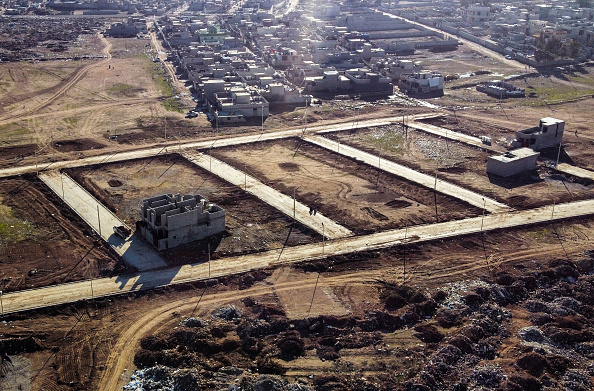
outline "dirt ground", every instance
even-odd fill
[[[383,310],[385,283],[401,283],[403,259],[407,264],[406,280],[408,285],[428,296],[440,289],[449,292],[461,292],[472,287],[477,278],[487,278],[502,271],[517,271],[526,274],[546,268],[547,261],[563,258],[581,259],[584,251],[590,249],[594,226],[590,218],[548,227],[535,227],[511,232],[491,233],[485,236],[486,262],[484,256],[481,236],[429,243],[402,250],[397,249],[334,258],[324,262],[312,263],[244,275],[213,282],[207,287],[203,285],[170,288],[12,316],[0,325],[5,340],[31,340],[14,345],[19,347],[12,356],[19,364],[15,370],[26,371],[24,378],[31,382],[34,389],[45,387],[52,390],[83,389],[106,389],[112,382],[99,384],[102,375],[108,373],[111,379],[124,385],[134,369],[132,361],[142,338],[169,333],[186,317],[199,317],[208,320],[215,309],[227,304],[233,304],[243,312],[245,321],[259,317],[263,308],[268,308],[268,323],[282,314],[291,322],[310,316],[314,319],[321,314],[334,314],[326,318],[345,316],[368,320],[369,312]],[[411,328],[380,333],[372,344],[340,349],[340,360],[330,358],[332,352],[317,344],[306,348],[304,356],[288,361],[271,358],[285,369],[289,379],[333,373],[354,373],[371,376],[390,370],[394,374],[409,373],[395,377],[398,385],[415,375],[435,346],[415,338],[416,331]],[[235,354],[225,354],[232,365],[246,363]],[[505,341],[505,347],[513,358],[514,341]],[[440,332],[454,336],[458,329],[439,328]],[[221,363],[219,355],[210,364],[213,369]],[[6,376],[1,382],[15,378]]]
[[[593,185],[589,182],[561,175],[547,168],[543,161],[537,171],[509,178],[503,178],[487,175],[486,164],[489,153],[461,143],[449,141],[418,131],[410,129],[406,132],[398,125],[385,127],[366,129],[330,134],[329,137],[376,154],[380,153],[386,158],[432,175],[438,170],[438,177],[496,199],[515,208],[530,208],[547,204],[589,198]],[[469,134],[475,135],[487,126],[483,120],[470,117],[449,115],[420,121]],[[489,131],[495,143],[499,143],[501,138],[510,138],[514,133],[507,129],[494,126]],[[556,159],[556,151],[549,151],[542,156],[554,155],[552,159]],[[570,150],[572,146],[568,145],[566,150]]]
[[[103,242],[95,239],[90,229],[39,180],[33,176],[0,180],[0,261],[1,290],[6,292],[44,286],[124,272],[126,268]]]
[[[438,221],[443,221],[477,215],[480,211],[452,198],[437,194],[437,199],[432,191],[378,170],[374,168],[296,139],[291,139],[227,148],[215,149],[210,152],[215,156],[236,167],[246,167],[249,173],[263,182],[291,197],[294,189],[297,201],[318,210],[323,214],[357,233],[368,233],[386,229],[426,223],[435,222],[435,202],[438,204]]]
[[[0,365],[0,389],[121,389],[137,366],[188,359],[213,377],[225,379],[224,365],[285,374],[321,389],[373,389],[430,383],[437,369],[426,364],[462,357],[467,369],[450,376],[482,378],[498,371],[484,370],[484,363],[497,362],[511,377],[502,384],[508,389],[529,389],[535,379],[554,388],[588,373],[583,389],[592,389],[591,374],[581,357],[571,355],[579,372],[569,372],[557,354],[542,354],[543,346],[527,347],[517,336],[521,328],[549,322],[543,328],[548,338],[582,340],[572,351],[589,352],[592,313],[583,293],[577,307],[572,300],[577,288],[587,289],[587,273],[575,273],[575,262],[590,260],[594,224],[591,218],[333,258],[260,272],[8,316],[0,323],[1,346],[13,363]],[[162,143],[165,141],[203,139],[217,135],[203,117],[184,120],[184,113],[166,110],[162,71],[144,55],[149,41],[135,39],[96,39],[97,50],[108,57],[98,61],[48,61],[43,63],[0,64],[0,166],[41,163]],[[474,84],[517,72],[462,47],[453,53],[430,54],[421,51],[414,60],[422,60],[428,68],[462,77],[446,85],[446,96],[424,102],[393,98],[372,103],[361,100],[326,102],[321,106],[274,113],[265,123],[265,131],[340,120],[355,123],[358,120],[439,110],[451,114],[432,123],[479,136],[487,133],[500,143],[517,130],[536,125],[540,117],[551,116],[568,121],[562,160],[593,170],[592,69],[543,74],[514,82],[536,97],[500,101],[476,92]],[[212,151],[288,195],[295,189],[296,198],[360,233],[434,221],[435,203],[441,220],[478,215],[481,211],[307,144],[301,145],[294,159],[295,139]],[[102,244],[95,242],[84,224],[35,178],[2,179],[0,182],[0,271],[3,291],[42,286],[126,270]],[[69,172],[129,224],[135,221],[140,200],[157,192],[199,193],[228,210],[227,234],[221,237],[213,257],[281,247],[289,231],[290,220],[239,189],[174,155],[82,169]],[[403,143],[399,127],[367,129],[335,136],[375,153],[433,174],[437,155],[439,176],[521,208],[588,197],[592,185],[566,179],[541,168],[534,176],[495,184],[483,173],[487,153],[411,131]],[[262,337],[259,345],[240,344],[239,323],[211,321],[201,338],[179,323],[189,317],[202,317],[210,322],[215,309],[231,303],[244,313],[240,321],[254,330],[275,323],[280,331]],[[430,300],[442,289],[451,299],[464,292],[468,305],[449,315],[462,323],[452,328],[439,323]],[[184,246],[165,254],[171,264],[207,260],[204,247]],[[495,293],[475,308],[480,299],[472,295],[487,281],[491,289],[524,294],[516,303],[497,303]],[[542,313],[530,316],[524,299],[561,300],[569,306],[554,307],[568,315]],[[148,341],[185,346],[206,336],[214,355],[164,345],[162,356],[155,356]],[[503,313],[493,338],[463,343]],[[293,227],[288,244],[308,243],[318,237],[302,227]],[[545,357],[544,376],[517,359]],[[260,127],[220,128],[219,134],[260,132]],[[455,353],[454,344],[480,355]],[[513,315],[507,321],[505,312],[492,311],[496,304]],[[476,76],[475,70],[490,69],[491,75]],[[529,287],[536,275],[541,292]],[[408,293],[394,288],[402,283],[413,290]],[[280,357],[304,349],[298,357]],[[394,327],[405,319],[406,328]]]
[[[166,193],[199,194],[226,210],[226,233],[210,241],[213,260],[225,256],[281,248],[286,241],[287,246],[308,243],[318,236],[307,228],[296,223],[288,236],[292,221],[284,215],[243,190],[224,181],[189,162],[176,154],[153,158],[71,170],[69,174],[100,200],[130,226],[135,226],[136,221],[140,220],[140,205],[143,199]],[[207,243],[203,241],[199,243],[191,243],[163,252],[164,258],[171,264],[181,264],[208,260]]]

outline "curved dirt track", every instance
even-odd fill
[[[81,80],[83,79],[91,68],[100,66],[111,60],[111,56],[110,52],[112,45],[108,40],[98,33],[98,36],[105,46],[102,50],[102,53],[106,55],[105,59],[80,67],[55,87],[46,90],[53,93],[47,100],[27,110],[26,112],[3,118],[0,123],[11,122],[31,116],[50,105],[63,96]],[[29,93],[21,97],[27,99],[31,97]],[[37,92],[35,95],[39,95]]]
[[[106,370],[103,374],[96,389],[104,391],[115,391],[121,389],[123,380],[121,376],[125,369],[134,367],[133,360],[141,339],[146,336],[153,334],[180,320],[172,315],[178,313],[193,313],[197,306],[220,305],[230,302],[239,300],[249,296],[254,297],[272,293],[307,288],[312,288],[316,285],[315,278],[305,282],[301,281],[292,281],[280,283],[275,282],[270,285],[260,285],[244,290],[209,294],[188,299],[177,300],[158,307],[151,310],[138,319],[130,320],[130,324],[118,338],[105,365]],[[547,257],[551,258],[565,255],[565,249],[559,244],[551,247],[544,251],[540,248],[524,250],[506,254],[505,259],[500,257],[491,258],[490,262],[486,263],[480,256],[477,260],[459,263],[450,267],[436,269],[430,266],[437,260],[447,258],[447,256],[441,256],[422,263],[417,262],[411,270],[415,279],[422,277],[423,282],[428,285],[436,283],[443,278],[452,281],[452,276],[463,276],[509,263],[530,259]],[[386,278],[386,270],[390,270],[390,278],[403,278],[400,271],[394,271],[395,267],[386,267],[375,270],[367,270],[336,276],[325,276],[323,284],[327,286],[344,287],[351,283],[361,283],[378,281]],[[281,276],[275,280],[284,280]],[[418,270],[426,266],[426,270]],[[574,252],[580,252],[575,247]]]

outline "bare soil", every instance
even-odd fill
[[[356,161],[304,142],[299,139],[291,139],[227,148],[215,149],[210,153],[236,167],[246,167],[249,173],[275,189],[291,196],[294,189],[296,199],[357,233],[366,233],[409,225],[435,222],[435,202],[438,206],[438,221],[445,221],[475,215],[480,211],[457,200],[438,194],[437,196],[430,190],[419,186]]]
[[[91,230],[39,180],[32,176],[0,180],[0,224],[1,230],[0,243],[1,263],[0,261],[1,291],[12,291],[39,287],[118,273],[127,272],[126,266],[102,242],[93,237]]]
[[[559,174],[547,167],[544,160],[548,157],[556,160],[556,151],[545,151],[540,155],[544,158],[536,171],[508,178],[503,178],[486,174],[486,163],[490,153],[461,143],[449,141],[412,129],[405,130],[399,125],[336,133],[326,136],[375,154],[380,154],[385,158],[435,176],[436,168],[438,177],[496,199],[515,208],[524,209],[550,204],[590,198],[593,184],[588,181]],[[479,131],[488,126],[486,121],[460,116],[456,117],[450,115],[420,121],[472,135],[483,134]],[[512,132],[503,127],[497,125],[490,128],[490,133],[496,142],[502,137]]]
[[[435,292],[444,291],[448,300],[437,306],[461,300],[458,294],[472,291],[478,286],[485,286],[481,279],[497,284],[537,275],[552,276],[549,261],[561,258],[584,259],[583,251],[591,247],[590,236],[594,235],[591,218],[555,225],[560,242],[550,226],[486,234],[485,243],[488,261],[483,258],[482,236],[435,242],[412,247],[338,257],[323,262],[302,264],[273,271],[258,272],[211,282],[208,286],[199,284],[175,287],[10,316],[2,332],[4,341],[31,338],[38,344],[21,344],[9,357],[21,360],[33,387],[58,390],[76,388],[97,390],[101,376],[112,368],[114,360],[129,359],[124,371],[112,375],[115,381],[125,385],[135,367],[132,361],[136,353],[148,348],[143,338],[166,343],[185,334],[188,338],[200,330],[180,327],[180,322],[189,317],[199,317],[208,321],[207,332],[217,334],[200,353],[208,357],[196,364],[203,368],[202,374],[211,373],[220,381],[229,380],[219,369],[226,364],[246,369],[274,370],[284,374],[288,381],[303,380],[321,390],[331,376],[346,389],[363,377],[375,382],[379,389],[398,389],[419,374],[431,357],[460,335],[465,326],[473,325],[480,312],[473,310],[462,316],[458,326],[444,327],[436,323],[446,315],[436,309],[431,319],[421,320],[412,315],[426,308],[418,300],[439,302],[444,296]],[[521,303],[493,304],[511,312],[512,318],[501,323],[510,334],[509,338],[498,336],[500,343],[495,361],[485,358],[483,363],[495,362],[504,367],[507,373],[515,374],[513,363],[523,355],[526,346],[519,338],[518,329],[532,324]],[[259,324],[254,330],[268,330],[265,325],[285,325],[293,323],[300,334],[296,339],[304,342],[304,354],[293,359],[281,358],[281,341],[294,339],[285,331],[262,337],[261,350],[245,355],[235,336],[240,325]],[[239,323],[213,320],[213,310],[231,303],[244,312]],[[156,362],[179,366],[171,359],[183,360],[196,353],[163,348]],[[412,322],[408,330],[382,323],[405,314]],[[402,266],[405,259],[407,264],[406,283],[411,293],[395,288],[402,282]],[[134,333],[132,339],[119,340],[128,330]],[[253,362],[249,354],[261,355],[264,360]],[[500,278],[502,272],[518,276],[505,280]],[[458,378],[465,378],[464,366],[455,365],[462,373]],[[442,342],[432,342],[442,334]],[[360,327],[346,327],[352,322]]]
[[[135,226],[136,221],[140,220],[140,205],[143,199],[162,194],[199,194],[226,210],[226,233],[210,241],[213,259],[225,256],[262,251],[281,247],[285,245],[297,245],[311,242],[316,235],[306,227],[294,222],[289,218],[243,190],[224,181],[189,162],[176,154],[159,157],[71,170],[69,174],[130,226]],[[170,264],[181,264],[208,260],[207,241],[177,247],[162,253]]]

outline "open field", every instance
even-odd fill
[[[402,179],[379,171],[375,168],[332,153],[307,143],[301,143],[298,138],[280,141],[248,145],[226,149],[215,149],[210,153],[236,167],[245,167],[250,174],[285,194],[291,195],[295,189],[296,199],[320,212],[355,232],[366,233],[411,225],[435,222],[435,202],[437,202],[439,221],[443,221],[480,214],[479,210],[456,200],[439,194],[436,200],[433,192]],[[439,206],[448,204],[447,210]]]
[[[380,153],[386,158],[429,174],[437,173],[438,177],[494,198],[515,208],[528,208],[557,202],[589,198],[592,184],[559,175],[541,165],[538,172],[510,178],[502,178],[486,175],[486,163],[489,153],[460,143],[444,140],[425,133],[409,129],[406,133],[400,125],[386,127],[366,129],[349,132],[332,133],[329,137],[376,154]],[[450,116],[419,121],[474,135],[482,135],[481,130],[486,128],[486,124],[482,121],[460,116],[456,117]],[[488,133],[497,144],[507,134],[516,135],[508,130],[491,126]]]
[[[1,290],[5,292],[68,282],[88,278],[93,278],[127,271],[126,267],[117,258],[103,243],[96,240],[90,229],[47,188],[36,177],[4,179],[0,182],[0,250],[2,261],[0,265]]]
[[[140,204],[143,199],[166,193],[199,194],[226,210],[226,233],[211,240],[212,259],[232,255],[269,250],[282,247],[286,240],[292,221],[281,213],[239,188],[223,181],[209,172],[197,167],[178,155],[169,155],[160,157],[71,170],[69,174],[132,228],[140,218]],[[205,261],[208,257],[206,240],[199,244],[193,243],[165,251],[161,254],[172,265]],[[286,245],[297,245],[311,242],[317,235],[299,224],[294,224]]]

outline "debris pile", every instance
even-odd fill
[[[158,386],[165,390],[183,390],[182,381],[197,389],[262,390],[488,390],[543,390],[550,389],[591,390],[594,371],[594,274],[594,260],[575,262],[558,260],[533,271],[507,271],[496,273],[484,281],[465,281],[449,285],[432,292],[379,280],[378,290],[385,309],[368,312],[363,316],[320,316],[304,319],[289,320],[282,309],[274,305],[260,303],[251,298],[244,299],[241,307],[230,305],[219,308],[208,322],[198,318],[187,318],[175,329],[164,335],[144,338],[134,361],[140,369],[126,389],[148,389]],[[283,377],[291,362],[304,356],[332,362],[332,370],[315,374],[292,383]],[[387,345],[384,338],[395,331],[407,329],[419,341],[418,348]],[[366,367],[359,368],[348,359],[358,349],[373,357]],[[516,328],[511,320],[515,312],[528,313],[530,325]]]
[[[0,16],[0,37],[10,37],[10,39],[0,39],[0,61],[18,61],[38,59],[53,59],[70,58],[62,52],[75,45],[81,36],[93,34],[104,26],[104,22],[99,18],[44,17],[6,16]]]

